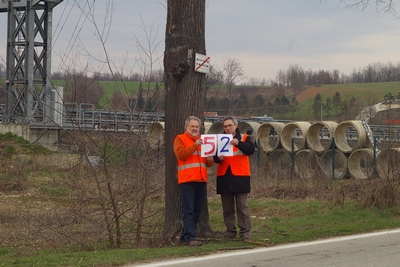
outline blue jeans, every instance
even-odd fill
[[[206,183],[202,182],[191,182],[180,184],[181,207],[183,227],[182,232],[180,236],[180,240],[185,243],[189,243],[190,241],[195,240],[195,235],[196,225],[199,219],[202,210],[206,195]]]

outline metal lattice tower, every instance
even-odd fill
[[[36,122],[41,122],[50,111],[48,109],[51,100],[50,96],[52,87],[50,82],[51,70],[52,19],[52,9],[64,0],[0,0],[0,12],[8,12],[7,29],[7,55],[6,64],[7,68],[6,77],[6,110],[3,116],[3,122],[31,123]]]

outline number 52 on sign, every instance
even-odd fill
[[[233,135],[229,134],[203,134],[205,135],[201,135],[202,141],[203,139],[203,143],[201,146],[201,157],[216,156],[214,155],[222,156],[220,155],[229,156],[233,156],[233,145],[230,143],[233,138]]]

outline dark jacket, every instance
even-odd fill
[[[250,193],[250,176],[236,176],[232,174],[230,166],[227,170],[224,176],[217,176],[217,194],[232,193]],[[247,136],[245,142],[241,142],[242,138],[239,129],[236,129],[236,134],[235,132],[234,138],[238,139],[239,141],[237,148],[245,154],[245,155],[250,156],[254,153],[255,149],[255,145],[251,140],[251,136]],[[218,159],[218,156],[214,156],[215,163],[219,163],[223,162]]]

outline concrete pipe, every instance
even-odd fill
[[[358,149],[352,152],[349,157],[348,160],[348,170],[351,176],[357,179],[366,179],[371,178],[374,174],[374,153],[373,149],[363,148],[362,149]]]
[[[334,133],[338,123],[331,121],[320,121],[322,122],[317,122],[311,125],[308,131],[306,140],[308,148],[312,150],[317,153],[321,153],[331,148]]]
[[[279,138],[281,132],[285,125],[285,123],[279,122],[264,122],[266,123],[262,123],[257,132],[257,135],[255,135],[256,143],[260,145],[259,146],[261,150],[268,153],[273,151],[276,149],[281,147],[281,144]]]
[[[317,154],[313,151],[309,149],[304,149],[297,152],[294,159],[294,169],[297,177],[304,179],[310,179],[314,178],[319,174],[321,173],[321,170],[319,162],[319,158]]]
[[[334,134],[335,142],[335,146],[341,151],[345,153],[350,153],[355,150],[359,148],[371,148],[372,146],[369,139],[366,131],[365,130],[361,121],[345,121],[340,123],[336,128]]]
[[[266,161],[269,174],[273,177],[286,177],[290,176],[290,174],[292,167],[292,163],[291,154],[287,151],[283,149],[276,149],[271,153],[267,155],[267,161]]]
[[[295,152],[306,147],[306,140],[309,128],[311,124],[312,123],[306,122],[290,122],[284,126],[280,135],[280,141],[283,148],[289,152],[292,152],[292,138],[294,138],[293,150]]]
[[[259,127],[262,124],[255,122],[239,122],[238,124],[238,128],[241,133],[244,134],[247,132],[247,129],[252,129],[255,134],[257,132]],[[223,125],[222,121],[216,121],[218,122],[214,122],[210,127],[208,131],[208,134],[218,134],[223,133],[224,129],[223,130]]]
[[[148,140],[151,147],[156,147],[164,145],[164,129],[165,123],[163,122],[156,122],[151,125],[147,132]]]
[[[222,121],[216,121],[218,122],[214,122],[210,127],[208,131],[208,134],[218,134],[223,133],[224,129],[223,131],[223,126]]]
[[[208,122],[204,122],[204,134],[208,134],[212,124],[214,123]]]
[[[328,178],[339,179],[345,178],[347,174],[348,160],[348,155],[336,149],[333,157],[332,149],[329,149],[323,153],[320,159],[320,165],[323,172]],[[333,174],[332,176],[332,170],[334,167]]]
[[[238,128],[241,134],[245,134],[250,132],[251,130],[251,134],[250,136],[252,141],[255,142],[255,137],[261,124],[262,123],[254,122],[245,122],[243,121],[238,123]]]
[[[242,121],[238,123],[238,128],[241,134],[246,134],[248,130],[252,130],[252,135],[255,137],[261,124],[257,122],[248,122]]]
[[[388,149],[383,150],[378,154],[377,158],[376,162],[377,162],[376,166],[378,175],[383,179],[395,180],[399,180],[400,178],[400,148],[390,148]]]

